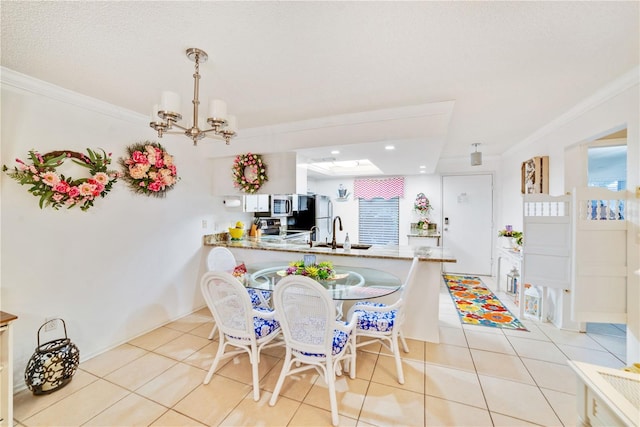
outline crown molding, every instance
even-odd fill
[[[637,66],[632,69],[617,79],[611,82],[566,112],[542,127],[503,153],[503,155],[509,155],[537,141],[546,135],[558,129],[589,111],[598,106],[640,83],[640,66]]]
[[[45,97],[81,108],[133,123],[149,122],[149,118],[142,114],[84,95],[15,71],[5,67],[0,67],[0,83],[3,89],[26,92]]]

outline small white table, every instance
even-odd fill
[[[500,291],[502,263],[502,259],[505,258],[510,262],[510,264],[514,265],[521,274],[522,270],[522,253],[519,251],[515,251],[512,249],[501,247],[497,247],[497,278],[496,282],[497,286],[497,291]],[[518,289],[522,289],[524,287],[519,285]],[[519,297],[523,297],[522,292]],[[522,301],[522,298],[519,300]]]

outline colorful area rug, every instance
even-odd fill
[[[443,275],[446,284],[450,294],[454,302],[462,323],[527,331],[523,324],[519,321],[485,285],[479,277],[475,276],[449,275]]]

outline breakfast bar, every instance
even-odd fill
[[[452,263],[456,262],[456,258],[443,247],[419,247],[380,245],[374,245],[366,249],[355,249],[347,250],[340,248],[310,246],[309,243],[294,243],[285,240],[265,242],[259,239],[233,240],[217,239],[215,235],[204,236],[204,249],[219,246],[224,246],[231,250],[237,260],[243,260],[246,264],[277,263],[285,265],[293,261],[301,260],[304,255],[315,255],[318,261],[329,261],[336,265],[355,268],[374,268],[398,277],[403,281],[407,275],[412,259],[418,257],[418,268],[410,294],[406,296],[407,316],[403,330],[407,338],[436,343],[439,342],[438,320],[439,316],[439,291],[442,281],[442,263],[447,262]],[[398,298],[397,292],[381,297],[366,298],[378,302],[391,303]],[[348,309],[349,301],[345,301],[345,313]],[[208,256],[208,251],[204,250],[204,257]]]

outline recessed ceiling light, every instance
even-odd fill
[[[334,155],[341,153],[340,152],[339,150],[333,150],[332,149],[331,154],[335,154]]]
[[[419,173],[424,174],[427,172],[424,170],[420,170]]]
[[[391,145],[387,145],[386,147],[385,145],[385,150],[394,150],[395,148],[395,146]]]
[[[420,165],[419,168],[422,169],[426,169],[426,166],[424,165]]]

